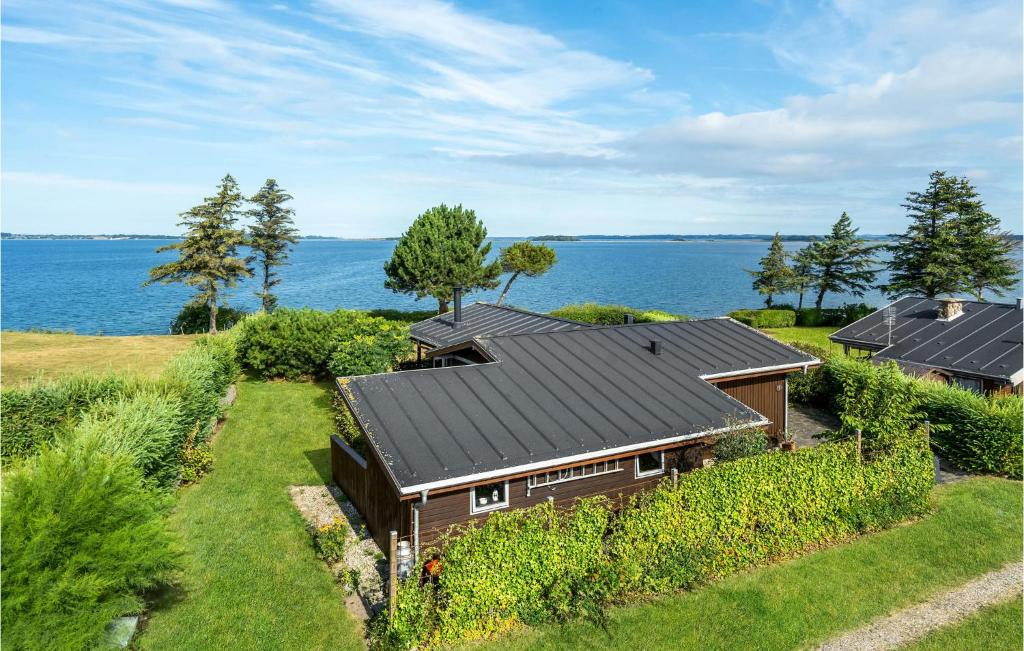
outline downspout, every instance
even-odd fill
[[[420,493],[420,500],[413,504],[413,523],[414,545],[414,562],[418,563],[420,555],[420,526],[419,522],[421,506],[427,502],[427,498],[428,490],[422,490]]]

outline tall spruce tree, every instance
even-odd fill
[[[798,292],[798,310],[802,309],[806,291],[816,283],[816,277],[814,273],[814,265],[817,242],[812,242],[790,255],[792,262],[791,269],[793,273],[792,290]]]
[[[952,225],[968,290],[978,301],[985,301],[983,293],[987,290],[998,297],[1015,287],[1019,277],[1019,249],[1008,232],[1001,229],[1000,220],[986,211],[976,190],[966,177],[957,180],[957,194]]]
[[[792,269],[787,265],[787,257],[780,234],[776,233],[770,245],[768,254],[760,260],[760,269],[753,271],[747,270],[754,278],[752,288],[765,296],[765,306],[771,309],[774,295],[784,293],[793,287],[794,278]]]
[[[164,284],[180,282],[197,289],[191,303],[205,305],[209,313],[209,332],[216,334],[218,302],[224,289],[236,286],[238,279],[253,275],[245,260],[237,256],[237,248],[245,244],[244,233],[236,227],[242,195],[234,178],[229,174],[222,179],[215,196],[205,198],[204,203],[180,214],[181,220],[178,225],[187,228],[183,241],[157,248],[157,252],[173,250],[178,251],[179,259],[152,268],[145,286],[157,282]]]
[[[811,273],[815,279],[813,285],[817,292],[815,308],[820,310],[825,296],[827,292],[851,294],[855,296],[861,296],[870,289],[877,276],[875,254],[877,246],[871,245],[857,235],[859,229],[854,228],[848,214],[844,211],[831,230],[814,248],[812,269]]]
[[[475,212],[458,205],[450,207],[443,204],[420,214],[396,244],[391,259],[383,266],[387,279],[384,286],[397,293],[413,294],[419,299],[430,295],[437,300],[439,313],[446,313],[455,287],[460,285],[468,291],[480,288],[492,289],[497,287],[502,269],[499,259],[487,264],[486,259],[491,249],[491,243],[485,241],[487,232],[482,222],[476,218]]]
[[[277,298],[270,290],[281,282],[274,268],[286,264],[291,245],[296,244],[298,231],[294,226],[294,210],[283,205],[293,197],[279,187],[275,179],[267,179],[261,189],[248,200],[257,206],[246,213],[254,220],[248,228],[249,244],[253,252],[253,258],[262,272],[261,290],[256,293],[261,299],[262,310],[269,313],[276,307]]]
[[[911,222],[904,234],[897,236],[895,243],[887,247],[893,256],[888,264],[890,279],[882,290],[894,297],[917,294],[933,299],[942,294],[954,294],[965,291],[968,286],[968,277],[959,252],[956,231],[953,223],[962,189],[958,179],[948,176],[942,171],[933,171],[928,186],[924,192],[909,192],[903,205]]]

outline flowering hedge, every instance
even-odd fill
[[[654,490],[637,494],[617,513],[606,498],[581,499],[572,510],[560,511],[549,505],[493,514],[481,527],[472,525],[443,539],[439,546],[443,568],[436,588],[409,581],[401,587],[395,617],[382,616],[371,626],[375,645],[382,648],[432,647],[491,636],[519,625],[582,618],[602,620],[606,605],[693,586],[923,514],[929,509],[928,493],[933,481],[931,456],[922,431],[907,432],[870,461],[858,461],[853,442],[830,443],[792,453],[773,452],[682,474],[676,487],[666,480]]]

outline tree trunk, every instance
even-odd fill
[[[805,291],[802,287],[799,292],[799,296],[797,309],[798,311],[802,310],[802,305],[804,298]]]
[[[821,310],[821,308],[826,291],[823,287],[819,291],[816,299],[815,306],[817,310]]]
[[[438,314],[444,314],[448,312],[448,301],[438,298]]]
[[[506,284],[499,297],[496,304],[498,305],[502,305],[509,291],[511,286],[518,276],[520,272],[514,272]]]
[[[263,263],[263,293],[261,297],[262,301],[262,307],[263,311],[269,313],[273,307],[270,301],[270,287],[269,282],[270,268],[269,264]]]
[[[210,319],[209,322],[209,334],[217,334],[217,322],[216,324],[217,308],[216,295],[215,292],[209,300],[208,298],[208,307]]]
[[[765,302],[766,308],[766,309],[770,309],[772,306],[773,299],[773,295],[772,294],[768,294]]]

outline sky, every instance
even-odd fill
[[[354,237],[398,236],[419,213],[442,202],[473,208],[494,236],[607,233],[823,233],[845,209],[863,233],[893,233],[907,226],[901,202],[908,191],[923,189],[933,168],[968,177],[1007,229],[1022,232],[1022,11],[1020,2],[651,2],[484,2],[320,0],[296,3],[216,0],[110,0],[72,1],[4,0],[2,10],[2,159],[0,222],[4,231],[20,233],[177,233],[178,214],[201,202],[229,172],[250,196],[271,176],[293,195],[297,226],[306,234]]]

